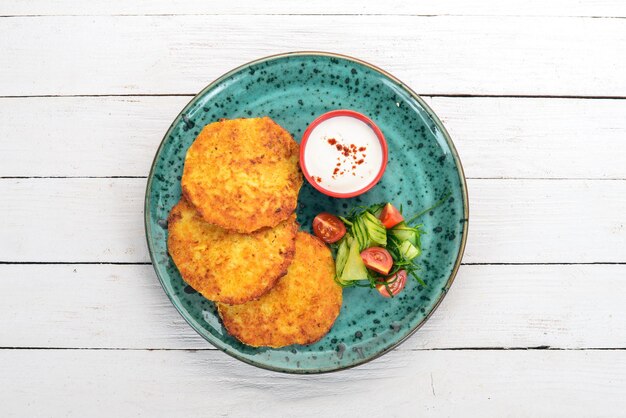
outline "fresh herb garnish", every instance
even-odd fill
[[[418,219],[425,214],[437,208],[445,202],[452,194],[451,190],[442,198],[438,201],[432,206],[422,211],[415,215],[407,221],[406,220],[407,225]]]

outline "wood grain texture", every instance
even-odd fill
[[[447,127],[461,156],[468,178],[565,178],[626,179],[626,152],[622,151],[626,134],[626,100],[436,97],[424,97]],[[0,176],[147,176],[155,152],[169,125],[192,97],[64,97],[0,99],[0,154],[4,155],[0,168]],[[37,123],[32,122],[33,114],[37,114]]]
[[[567,263],[626,262],[626,232],[623,215],[626,211],[626,181],[554,180],[468,180],[470,200],[470,221],[468,241],[464,263]],[[0,261],[91,262],[149,262],[143,225],[143,206],[146,179],[4,179],[0,180],[3,214],[0,218]]]
[[[408,416],[423,415],[484,417],[489,416],[541,416],[560,417],[583,416],[622,416],[626,405],[626,354],[622,351],[395,351],[370,363],[347,372],[312,376],[290,376],[253,368],[216,351],[175,351],[9,350],[0,357],[0,385],[11,390],[0,395],[4,415],[37,417],[54,415],[89,416],[97,415],[166,417],[173,416],[296,417]]]
[[[497,177],[506,178],[565,178],[626,179],[626,100],[479,98],[428,97],[429,103],[448,129],[461,157],[467,176],[485,178]]]
[[[296,50],[327,50],[355,56],[385,68],[422,94],[605,96],[626,97],[626,78],[620,76],[626,68],[624,56],[616,51],[626,50],[626,19],[601,19],[520,17],[318,16],[312,15],[290,16],[206,16],[24,17],[5,18],[0,21],[0,48],[3,52],[3,64],[0,68],[0,96],[112,94],[164,94],[196,93],[210,81],[236,66],[265,55]]]
[[[626,313],[623,308],[623,296],[626,292],[626,265],[544,266],[467,266],[462,266],[449,293],[431,319],[397,350],[490,347],[524,348],[544,346],[573,349],[590,348],[626,348]],[[154,349],[214,349],[178,315],[163,291],[150,265],[132,266],[102,265],[0,265],[0,347]]]
[[[470,199],[470,227],[464,261],[468,263],[476,262],[501,263],[513,262],[524,263],[568,263],[623,262],[626,258],[626,232],[624,214],[626,210],[626,181],[562,181],[520,180],[514,181],[470,180],[468,184]]]
[[[0,166],[0,176],[147,176],[155,153],[168,128],[178,114],[191,98],[172,96],[168,97],[72,97],[12,99],[0,99],[0,152],[2,159]],[[32,120],[32,115],[37,115],[36,123]]]
[[[465,15],[495,15],[568,16],[600,16],[621,17],[626,16],[626,6],[620,0],[579,0],[575,1],[557,0],[548,2],[537,0],[513,0],[505,2],[494,0],[485,0],[470,2],[459,0],[428,0],[412,1],[392,0],[384,2],[369,0],[345,0],[340,2],[329,0],[320,0],[313,2],[296,2],[288,0],[274,0],[270,2],[260,2],[252,0],[241,0],[232,2],[208,2],[196,0],[181,0],[174,2],[163,0],[150,1],[144,0],[130,2],[122,0],[102,0],[86,2],[78,0],[49,1],[43,0],[4,0],[0,5],[0,15],[106,15],[129,14],[145,15],[154,14],[281,14],[379,14],[402,15],[435,15],[442,14]]]
[[[0,183],[0,195],[4,197],[1,204],[3,215],[0,219],[0,261],[40,262],[51,261],[149,262],[144,232],[143,208],[146,179],[2,179]]]

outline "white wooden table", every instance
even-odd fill
[[[589,1],[376,1],[171,2],[2,0],[0,7],[0,416],[254,416],[478,416],[626,416],[626,2],[619,0]],[[424,327],[397,350],[361,367],[328,375],[292,376],[256,369],[215,350],[188,326],[169,303],[150,265],[143,230],[144,187],[151,160],[164,132],[185,103],[206,84],[233,67],[262,56],[294,50],[326,50],[355,56],[387,69],[423,95],[450,131],[465,166],[470,194],[470,231],[464,262],[448,297]]]

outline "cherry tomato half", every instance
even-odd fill
[[[404,220],[402,215],[391,203],[387,203],[384,207],[379,217],[384,226],[389,229],[396,225]]]
[[[344,236],[346,232],[346,228],[343,222],[337,217],[329,213],[324,212],[317,215],[314,219],[312,225],[314,234],[325,242],[328,243],[332,243],[336,242]]]
[[[407,272],[404,270],[400,270],[395,274],[383,280],[388,284],[386,286],[384,282],[380,283],[382,284],[377,285],[377,289],[382,296],[389,298],[398,294],[403,290],[406,284],[407,276]]]
[[[364,250],[360,254],[366,267],[382,274],[388,274],[392,267],[393,263],[393,259],[389,252],[385,249],[380,247],[372,247]]]

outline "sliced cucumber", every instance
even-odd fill
[[[407,260],[411,260],[420,255],[420,250],[409,241],[408,240],[403,242],[402,243],[399,248],[400,255],[405,259]]]
[[[420,248],[420,234],[418,228],[408,226],[405,222],[403,221],[388,231],[401,242],[408,241],[414,246]]]
[[[369,239],[368,232],[364,223],[361,217],[357,217],[354,221],[352,227],[352,232],[355,239],[358,243],[360,250],[367,248],[369,244]]]
[[[340,276],[338,276],[340,281],[344,283],[352,281],[364,280],[368,277],[365,265],[360,255],[359,245],[356,240],[353,240],[349,245],[349,249],[347,259]]]
[[[341,274],[345,266],[348,256],[348,235],[340,241],[336,256],[335,265],[336,263],[336,276],[341,278]]]
[[[382,223],[378,218],[368,211],[366,211],[360,216],[367,231],[369,239],[368,247],[375,246],[386,246],[387,242],[386,229]]]

